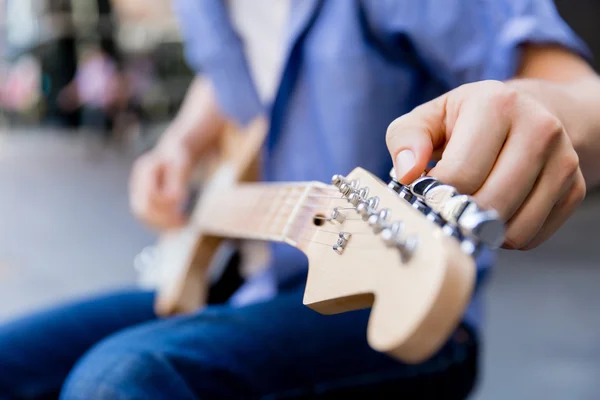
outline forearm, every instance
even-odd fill
[[[169,145],[173,143],[182,144],[189,149],[192,156],[195,159],[199,158],[200,154],[215,140],[225,124],[225,119],[218,106],[212,86],[208,80],[200,76],[196,76],[190,86],[183,102],[175,118],[161,138],[160,143],[162,144]]]

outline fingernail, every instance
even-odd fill
[[[396,174],[398,179],[402,179],[415,165],[416,161],[414,153],[410,149],[406,149],[401,151],[396,157],[395,164]]]

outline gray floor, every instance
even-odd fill
[[[4,135],[0,135],[0,320],[64,299],[134,282],[132,259],[142,246],[153,242],[154,236],[136,223],[128,213],[127,181],[132,155],[115,153],[92,157],[81,141],[62,139],[53,135]],[[579,211],[558,235],[541,248],[531,252],[503,252],[489,287],[487,333],[482,383],[474,398],[479,400],[532,399],[600,399],[600,313],[596,310],[600,304],[600,240],[600,195],[590,195]]]

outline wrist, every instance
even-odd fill
[[[579,156],[580,166],[589,187],[597,186],[600,182],[600,166],[599,162],[600,148],[600,116],[597,111],[599,102],[600,84],[597,79],[590,80],[584,79],[571,82],[554,82],[538,79],[517,79],[505,82],[510,86],[533,97],[544,106],[561,121],[574,149]]]

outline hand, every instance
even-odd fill
[[[135,216],[151,227],[161,230],[174,228],[182,226],[186,221],[186,217],[183,213],[183,206],[189,193],[188,186],[193,169],[194,163],[190,154],[183,142],[173,140],[160,142],[153,150],[139,158],[134,165],[130,181],[130,200],[131,208]]]
[[[389,126],[386,139],[388,148],[393,158],[396,174],[402,183],[409,183],[420,176],[431,159],[439,162],[427,173],[447,184],[454,186],[462,193],[473,195],[480,205],[496,209],[507,224],[505,248],[527,250],[537,247],[559,229],[585,197],[586,185],[580,169],[578,157],[558,115],[516,84],[493,81],[483,81],[464,85],[416,108],[411,112],[397,119]]]

